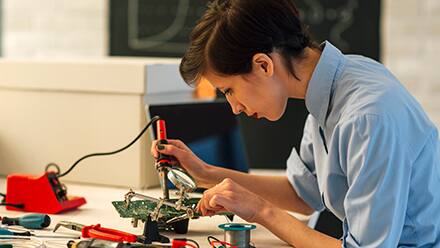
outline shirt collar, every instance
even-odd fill
[[[305,98],[306,107],[312,116],[317,120],[321,127],[325,126],[329,105],[331,94],[332,96],[333,83],[336,79],[339,73],[339,68],[344,64],[346,59],[339,49],[335,48],[330,42],[326,41],[321,44],[323,48],[322,53],[309,82]]]

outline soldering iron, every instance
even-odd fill
[[[158,157],[156,160],[156,168],[159,174],[160,184],[161,182],[162,187],[163,199],[169,199],[169,191],[167,182],[167,178],[168,168],[171,167],[171,157],[167,155],[160,153],[159,153]],[[157,137],[157,144],[160,145],[168,144],[167,139],[167,135],[165,121],[163,120],[158,120],[156,125]]]
[[[164,120],[161,119],[156,122],[157,140],[157,144],[160,145],[168,144],[167,139],[166,125]],[[156,160],[156,167],[159,168],[165,166],[170,167],[172,161],[170,156],[160,153],[157,159]]]

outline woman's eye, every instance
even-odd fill
[[[232,94],[232,90],[231,89],[227,89],[224,91],[224,95],[231,95]]]

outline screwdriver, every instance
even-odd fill
[[[18,225],[24,227],[28,229],[41,229],[49,226],[51,221],[50,217],[48,215],[42,214],[29,214],[24,216],[16,218],[4,217],[0,217],[0,218],[2,222],[0,223],[7,225]]]
[[[59,235],[47,235],[35,234],[28,231],[22,232],[14,232],[9,230],[5,228],[0,228],[0,238],[5,237],[12,237],[14,236],[18,238],[21,237],[28,237],[32,236],[44,238],[60,238],[67,239],[65,238],[74,239],[78,239],[81,237],[74,235],[63,235],[65,236]]]

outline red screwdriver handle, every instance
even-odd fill
[[[94,238],[112,241],[119,242],[124,242],[122,241],[131,242],[135,242],[137,241],[137,237],[136,235],[114,229],[106,228],[101,227],[100,224],[96,224],[98,225],[84,226],[81,231],[84,238]]]

